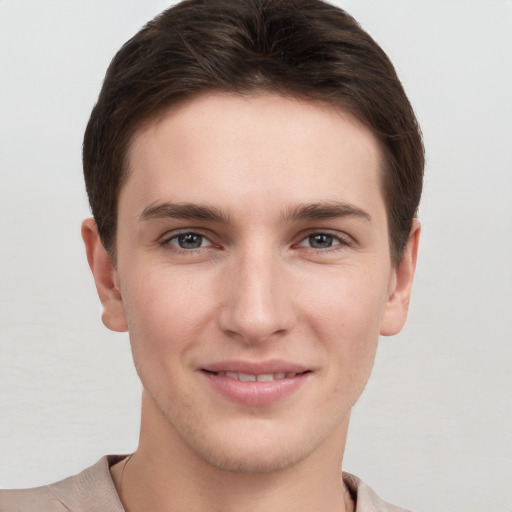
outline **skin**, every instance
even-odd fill
[[[371,132],[352,117],[320,102],[306,102],[267,94],[244,96],[215,93],[196,98],[145,124],[134,139],[129,152],[130,176],[120,192],[116,266],[102,247],[93,219],[84,220],[82,231],[89,261],[103,306],[103,321],[111,330],[129,331],[135,365],[144,387],[140,444],[134,455],[111,469],[114,480],[127,512],[149,509],[173,511],[350,510],[353,506],[341,482],[341,467],[351,409],[367,383],[380,335],[395,335],[405,323],[416,260],[420,226],[415,220],[403,258],[397,266],[391,262],[386,210],[380,186],[380,156],[378,144]],[[299,386],[284,397],[262,405],[236,402],[213,388],[204,369],[215,363],[234,360],[265,365],[271,359],[295,364],[307,370]],[[209,218],[197,218],[197,206],[208,209]]]

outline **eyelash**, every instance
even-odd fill
[[[197,230],[188,230],[186,231],[178,232],[164,238],[159,244],[166,249],[176,253],[186,254],[190,254],[196,252],[200,250],[208,249],[212,247],[219,247],[211,241],[209,237],[203,233]],[[171,243],[173,240],[177,240],[181,237],[189,236],[194,235],[201,238],[203,242],[205,240],[209,242],[209,245],[205,247],[191,248],[183,248],[178,246]]]
[[[337,232],[332,232],[328,230],[314,230],[301,235],[299,242],[293,244],[292,247],[298,247],[324,254],[340,250],[344,248],[352,246],[353,242],[350,236],[346,234]],[[172,234],[164,238],[160,243],[165,249],[175,253],[191,255],[200,251],[215,248],[217,249],[221,247],[216,244],[205,234],[198,230],[188,230]],[[201,244],[206,240],[209,245],[195,248],[184,248],[171,243],[173,240],[177,240],[181,237],[189,236],[194,235],[201,238]],[[316,236],[317,237],[323,236],[331,238],[334,244],[324,248],[313,247],[310,245],[301,245]]]
[[[322,253],[327,253],[339,250],[352,245],[352,240],[347,234],[343,233],[336,232],[332,232],[328,230],[314,230],[304,235],[306,236],[301,235],[301,240],[294,246],[304,247],[311,250]],[[317,248],[309,246],[302,245],[304,242],[313,237],[318,237],[320,236],[324,236],[332,238],[332,241],[337,243],[326,248]]]

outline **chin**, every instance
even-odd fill
[[[230,450],[206,449],[208,450],[195,450],[196,454],[203,459],[203,461],[216,468],[225,471],[238,474],[268,474],[283,471],[295,465],[308,456],[308,453],[299,452],[298,454],[296,450],[277,450],[275,446],[270,448],[266,447],[258,450],[252,450],[238,451],[234,453]]]
[[[257,425],[253,425],[252,432],[248,428],[239,429],[235,432],[227,430],[217,435],[210,431],[208,436],[203,432],[194,432],[188,431],[188,435],[182,439],[199,460],[211,466],[228,472],[240,474],[266,474],[283,471],[299,463],[313,453],[321,441],[314,443],[314,436],[294,435],[289,432],[278,432],[274,429],[263,428],[258,431]],[[239,435],[244,431],[246,435]]]

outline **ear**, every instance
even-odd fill
[[[413,219],[412,226],[402,259],[395,267],[391,281],[389,294],[385,312],[381,326],[380,334],[387,336],[394,335],[401,331],[406,321],[409,306],[413,280],[416,266],[417,256],[421,227],[418,219]]]
[[[103,307],[102,320],[105,326],[114,331],[123,332],[128,330],[122,298],[119,288],[119,284],[118,275],[110,256],[104,247],[99,236],[97,226],[94,219],[90,218],[83,221],[81,230],[86,250],[88,262],[94,278],[98,294]]]

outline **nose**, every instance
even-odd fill
[[[293,291],[278,255],[269,250],[242,254],[230,265],[224,280],[222,293],[221,310],[219,316],[220,329],[232,337],[236,337],[248,344],[260,343],[271,338],[282,336],[290,330],[294,322]]]

